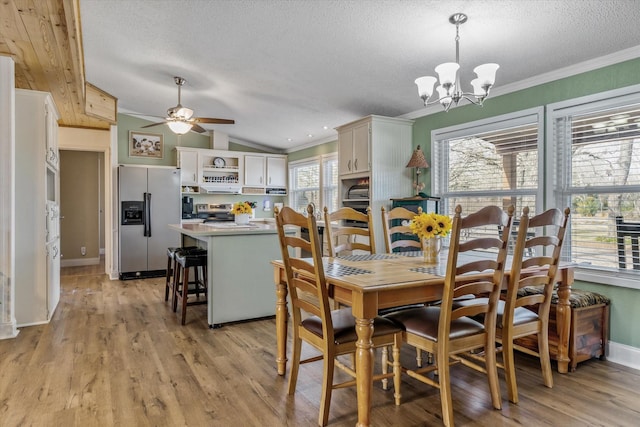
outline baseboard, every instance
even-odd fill
[[[640,370],[640,348],[630,346],[609,341],[609,351],[607,356],[607,360],[635,369]]]
[[[0,324],[0,340],[12,338],[14,338],[18,335],[20,331],[17,329],[17,325],[13,322],[11,323],[6,323]]]
[[[91,265],[95,265],[99,264],[100,260],[99,258],[80,258],[78,259],[65,259],[61,260],[60,266],[63,267],[88,266]]]

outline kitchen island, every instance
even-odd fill
[[[208,324],[212,327],[218,327],[224,323],[246,320],[275,315],[276,297],[272,284],[273,268],[270,261],[282,258],[277,233],[277,229],[274,222],[255,221],[246,226],[239,226],[231,222],[196,224],[169,224],[170,228],[198,241],[199,245],[208,250]]]

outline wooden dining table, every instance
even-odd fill
[[[447,250],[443,249],[438,264],[425,264],[421,252],[406,252],[402,255],[398,254],[373,254],[323,258],[325,275],[330,294],[337,302],[351,307],[355,321],[358,340],[356,344],[357,350],[355,355],[358,414],[357,426],[367,426],[371,424],[370,415],[374,358],[371,338],[373,333],[373,320],[378,314],[378,310],[410,304],[440,300],[446,268]],[[560,265],[558,281],[557,330],[559,339],[557,360],[559,373],[567,373],[569,361],[568,351],[571,310],[569,300],[573,278],[573,266],[570,264]],[[285,375],[286,368],[287,319],[288,319],[286,274],[282,260],[273,260],[274,280],[276,287],[276,325],[277,355],[276,360],[278,375]],[[484,256],[481,254],[475,254],[471,256]],[[505,275],[509,274],[507,269]]]

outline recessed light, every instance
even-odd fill
[[[288,143],[289,142],[292,142],[292,138],[287,138]]]
[[[325,130],[328,130],[328,126],[323,126],[324,131]]]
[[[310,138],[314,136],[311,134],[306,135]]]

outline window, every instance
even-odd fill
[[[316,206],[316,212],[321,212],[325,205],[331,211],[337,210],[338,204],[338,187],[337,154],[331,154],[289,163],[290,184],[289,193],[289,206],[299,212],[306,212],[307,204],[312,203]]]
[[[626,268],[620,269],[616,225],[616,217],[622,217],[623,221],[640,222],[640,92],[630,93],[626,90],[551,105],[549,115],[555,158],[550,160],[554,173],[553,186],[548,193],[556,198],[552,202],[558,205],[570,206],[572,210],[570,233],[565,244],[566,258],[580,265],[584,280],[603,281],[601,277],[594,279],[591,274],[624,276],[636,280],[640,274],[638,265],[634,271],[631,255],[631,240],[629,236],[621,237],[627,257]]]
[[[456,204],[462,205],[463,215],[477,210],[486,205],[495,205],[506,207],[513,204],[517,216],[525,205],[533,212],[541,210],[542,190],[541,174],[542,144],[541,132],[543,116],[541,108],[538,108],[444,129],[436,130],[432,133],[433,149],[433,193],[442,198],[442,214],[453,215]]]

